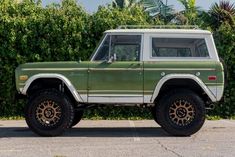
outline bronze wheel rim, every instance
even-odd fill
[[[170,105],[169,114],[169,116],[171,121],[178,126],[186,126],[190,124],[194,119],[195,115],[195,109],[193,105],[189,102],[184,100],[178,100],[174,102]]]
[[[36,111],[36,118],[37,120],[41,125],[51,127],[57,125],[61,118],[61,108],[56,102],[49,100],[45,101],[44,101],[37,106]]]

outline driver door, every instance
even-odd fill
[[[141,45],[142,35],[138,35],[107,35],[94,57],[92,61],[89,65],[89,69],[88,84],[89,87],[88,92],[88,102],[91,103],[143,103],[143,64],[140,60],[141,52]]]

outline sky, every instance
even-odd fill
[[[112,0],[77,0],[87,11],[91,13],[95,12],[98,8],[99,5],[104,5],[112,2]],[[198,6],[202,8],[202,9],[207,10],[210,8],[211,4],[213,4],[215,2],[219,2],[219,0],[196,0],[197,7]],[[168,4],[171,5],[173,5],[176,10],[180,10],[183,8],[177,0],[168,0]],[[44,6],[53,2],[59,3],[62,1],[60,0],[42,0]],[[233,3],[235,3],[235,0],[228,0],[231,1]],[[164,3],[167,0],[163,0]]]

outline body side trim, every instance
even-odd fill
[[[144,70],[152,71],[159,70],[175,71],[178,71],[176,70],[181,71],[199,71],[197,70],[204,71],[214,71],[217,69],[211,68],[144,68]]]
[[[89,94],[88,97],[118,97],[122,98],[131,97],[143,97],[143,95],[137,94]]]
[[[221,86],[222,85],[219,85],[215,86],[208,86],[208,87],[212,93],[215,93],[213,94],[217,96],[216,97],[217,101],[220,101],[222,98],[224,91],[224,86],[223,85]]]
[[[217,101],[216,97],[217,96],[213,94],[208,87],[200,80],[202,79],[200,79],[194,75],[188,74],[171,74],[167,75],[160,80],[156,86],[153,94],[150,101],[151,102],[153,103],[155,98],[157,97],[159,93],[161,88],[164,84],[167,81],[171,79],[191,79],[195,81],[204,91],[209,97],[210,98],[212,102],[216,102]]]
[[[47,74],[49,73],[45,73],[43,74],[37,74],[30,77],[26,82],[24,87],[21,92],[22,94],[26,95],[27,91],[31,84],[31,83],[37,79],[44,78],[54,78],[59,79],[63,82],[64,82],[77,102],[83,102],[83,100],[77,92],[77,91],[70,81],[69,79],[64,76],[60,74],[53,73]]]
[[[88,102],[91,103],[100,103],[117,104],[117,103],[120,104],[126,103],[135,104],[142,104],[143,102],[143,97],[137,96],[114,96],[116,95],[110,96],[101,96],[95,95],[93,96],[89,96],[88,98]]]
[[[88,70],[88,68],[25,68],[21,70],[24,71],[35,71],[33,70],[40,71],[68,71],[83,70]]]

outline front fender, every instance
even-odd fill
[[[60,74],[52,73],[45,73],[41,74],[37,74],[30,77],[26,82],[24,87],[21,91],[22,94],[25,95],[26,95],[28,90],[30,86],[35,80],[43,78],[54,78],[59,79],[66,85],[76,101],[79,102],[83,102],[83,101],[80,95],[78,94],[76,89],[72,84],[69,79],[64,76]]]

